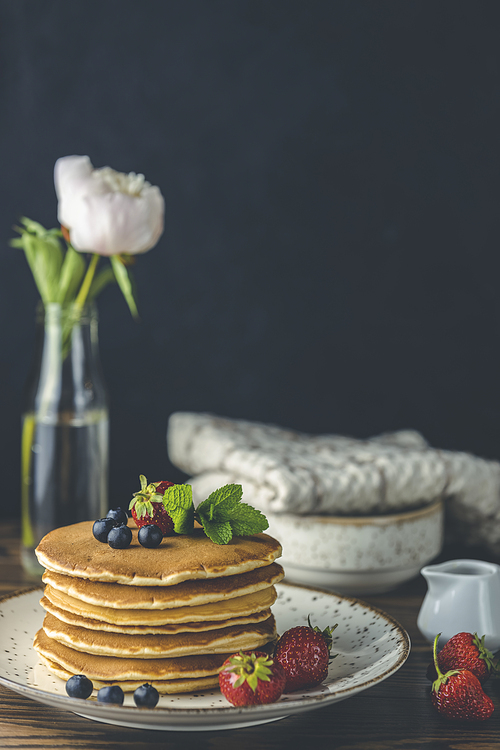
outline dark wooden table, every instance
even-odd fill
[[[500,747],[500,680],[487,682],[486,690],[495,702],[496,710],[490,720],[477,724],[450,722],[439,716],[431,706],[429,694],[430,686],[425,674],[430,657],[430,646],[421,636],[416,625],[416,619],[426,588],[424,580],[420,578],[388,594],[363,598],[391,615],[409,632],[412,643],[411,655],[403,667],[385,682],[345,701],[272,723],[251,728],[220,731],[190,732],[149,731],[115,727],[91,721],[67,712],[47,707],[0,686],[0,748],[47,748],[55,750],[101,750],[175,749],[248,750],[283,748],[298,748],[340,750],[414,750],[418,748],[437,750],[487,750]],[[31,586],[33,581],[25,576],[19,562],[19,529],[16,523],[2,522],[0,526],[0,595]],[[443,559],[457,556],[455,549],[451,555],[443,554]],[[0,631],[0,638],[5,639],[9,634]]]

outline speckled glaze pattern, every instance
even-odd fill
[[[284,695],[274,704],[236,708],[228,704],[218,690],[161,697],[156,709],[138,709],[134,704],[132,695],[127,693],[123,707],[96,703],[95,695],[87,700],[72,699],[66,695],[64,682],[50,674],[39,662],[32,646],[33,636],[43,620],[43,611],[39,604],[41,589],[4,597],[0,601],[0,626],[6,637],[0,650],[0,683],[34,700],[102,722],[140,728],[181,731],[200,731],[212,729],[231,729],[265,723],[342,700],[371,687],[388,678],[403,665],[409,654],[410,645],[408,635],[395,620],[383,612],[355,599],[344,598],[322,590],[281,583],[276,586],[279,596],[273,607],[280,634],[292,626],[306,624],[308,615],[322,628],[337,623],[331,652],[339,655],[332,660],[327,679],[319,687]]]
[[[379,590],[387,590],[385,583],[390,587],[417,574],[420,568],[439,554],[443,543],[444,514],[442,501],[438,500],[422,509],[392,515],[363,517],[297,516],[290,514],[267,514],[270,534],[281,540],[283,551],[282,564],[288,579],[312,584],[337,586],[338,591],[358,593]]]

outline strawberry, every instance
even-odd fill
[[[266,653],[261,651],[247,652],[240,652],[226,659],[219,673],[219,684],[222,693],[233,706],[242,706],[273,703],[279,699],[283,692],[286,680],[286,675],[279,663],[274,660]]]
[[[490,675],[498,671],[496,661],[491,653],[484,645],[485,635],[480,639],[476,633],[461,632],[452,637],[445,645],[437,655],[438,665],[442,672],[446,672],[450,670],[466,669],[473,673],[482,684],[489,679]],[[433,663],[431,662],[427,670],[427,677],[432,680],[436,679],[437,674]]]
[[[146,525],[153,524],[159,527],[164,536],[173,534],[174,524],[172,519],[165,509],[163,502],[163,494],[167,488],[175,484],[168,481],[157,482],[148,484],[145,477],[141,474],[140,478],[141,486],[141,490],[135,493],[129,507],[132,517],[139,528]]]
[[[287,693],[317,685],[324,681],[328,673],[328,666],[331,659],[330,654],[332,643],[332,632],[338,626],[328,627],[322,632],[318,627],[312,627],[308,617],[308,626],[297,626],[286,631],[278,641],[275,651],[275,658],[281,665],[285,671],[287,677],[285,691]]]
[[[490,697],[484,693],[480,681],[469,669],[459,669],[447,671],[444,675],[440,668],[437,655],[437,644],[440,634],[435,637],[433,653],[437,678],[433,683],[431,693],[432,703],[439,713],[447,718],[468,721],[481,721],[490,717],[495,707]]]

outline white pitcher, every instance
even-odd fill
[[[417,621],[418,629],[431,643],[438,632],[442,634],[439,643],[439,649],[454,635],[460,632],[477,633],[479,637],[485,636],[485,646],[493,652],[500,650],[500,566],[489,562],[465,559],[459,559],[425,567],[420,571],[428,583],[428,590],[421,607]]]

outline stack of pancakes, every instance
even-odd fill
[[[191,535],[166,537],[157,549],[144,548],[138,543],[136,526],[129,520],[133,535],[131,546],[118,551],[93,538],[91,521],[57,529],[42,539],[36,551],[39,562],[46,568],[43,579],[46,586],[41,603],[46,611],[42,629],[35,636],[34,647],[51,672],[66,681],[72,674],[85,674],[97,688],[110,684],[118,684],[128,692],[147,682],[163,693],[177,693],[205,689],[218,685],[218,671],[229,655],[240,650],[271,648],[276,638],[275,621],[270,609],[276,598],[275,584],[283,578],[283,569],[275,561],[281,554],[281,544],[266,534],[234,538],[226,545],[216,545],[198,528]]]

